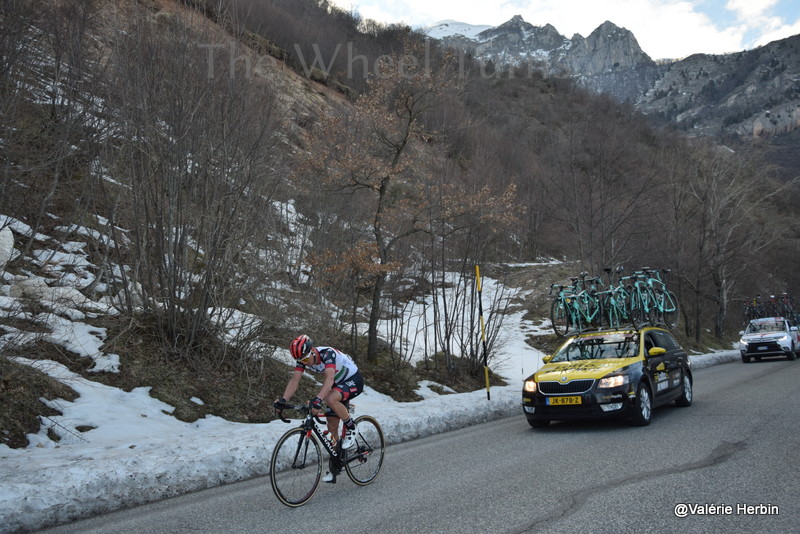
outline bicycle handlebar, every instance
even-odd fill
[[[291,423],[292,421],[283,417],[283,410],[287,409],[299,411],[305,413],[307,416],[310,415],[310,408],[308,404],[303,404],[297,405],[287,404],[281,409],[275,409],[276,414],[280,420],[286,423]],[[315,421],[320,424],[323,424],[323,422],[319,417],[319,415],[313,415]]]

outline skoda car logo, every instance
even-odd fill
[[[560,380],[562,382],[566,382],[567,380],[567,376],[562,376]]]

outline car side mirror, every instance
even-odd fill
[[[666,353],[666,349],[662,347],[652,347],[648,352],[648,356],[653,357],[658,356]]]
[[[550,362],[552,360],[553,356],[554,355],[547,355],[542,358],[543,363],[546,364]]]
[[[744,335],[744,331],[739,331],[739,335],[742,336],[740,335]]]
[[[790,326],[790,330],[793,331],[798,331],[798,327],[796,326]]]

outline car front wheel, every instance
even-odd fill
[[[797,352],[794,344],[791,345],[790,351],[787,355],[787,359],[791,361],[791,360],[795,360],[797,357]]]
[[[528,422],[532,428],[543,428],[547,427],[550,423],[550,421],[548,420],[534,419],[528,419]]]
[[[636,399],[634,405],[634,412],[631,418],[631,424],[638,426],[645,426],[650,424],[652,413],[652,396],[647,384],[640,383],[637,390]]]

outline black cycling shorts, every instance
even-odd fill
[[[349,406],[349,400],[356,397],[363,391],[364,385],[363,377],[359,371],[356,374],[341,382],[335,384],[332,389],[339,391],[342,396],[342,402],[345,406]],[[329,407],[325,414],[331,416],[337,416]]]

